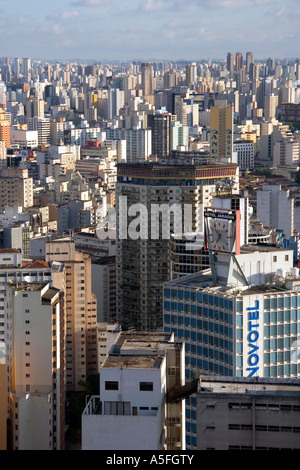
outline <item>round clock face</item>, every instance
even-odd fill
[[[232,236],[231,232],[230,221],[213,219],[210,223],[209,240],[210,247],[212,250],[224,252],[230,252],[232,243]]]

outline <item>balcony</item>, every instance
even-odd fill
[[[157,416],[159,407],[152,408],[150,407],[142,407],[132,406],[131,402],[127,402],[119,401],[118,402],[108,401],[103,402],[100,400],[100,396],[92,396],[83,412],[83,415],[120,416]]]

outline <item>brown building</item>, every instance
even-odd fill
[[[79,391],[83,389],[78,383],[82,380],[87,380],[87,378],[98,373],[97,360],[97,302],[96,297],[92,292],[91,265],[91,258],[86,254],[75,251],[75,242],[66,238],[53,241],[46,244],[46,261],[56,261],[64,264],[65,272],[66,345],[66,377],[67,391]],[[55,287],[61,288],[61,285],[56,285],[54,280]]]

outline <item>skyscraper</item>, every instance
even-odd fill
[[[153,95],[154,90],[153,75],[153,67],[152,63],[146,62],[148,63],[145,62],[141,64],[142,88],[143,92],[143,95],[146,97]]]
[[[148,124],[152,131],[152,154],[157,156],[159,158],[166,158],[170,153],[170,134],[172,115],[167,112],[157,112],[154,114],[148,116]]]
[[[53,241],[46,244],[46,257],[47,261],[54,261],[63,263],[65,267],[66,313],[66,335],[67,339],[66,348],[66,366],[67,370],[66,377],[66,385],[68,391],[79,391],[83,389],[79,384],[79,380],[85,380],[90,376],[97,374],[98,370],[97,365],[97,303],[96,298],[91,289],[91,258],[87,254],[75,251],[75,243],[66,238]],[[61,287],[61,279],[53,281],[56,287]]]
[[[211,154],[211,158],[215,161],[232,162],[233,146],[233,106],[232,105],[228,106],[212,106],[210,110],[210,136]]]
[[[241,70],[243,66],[243,56],[241,52],[236,52],[235,69],[237,71]]]
[[[197,80],[197,66],[196,62],[194,62],[186,66],[186,86],[188,87],[194,84]]]
[[[238,192],[238,165],[229,164],[203,165],[173,163],[165,163],[127,164],[119,164],[118,169],[116,190],[117,234],[117,251],[116,255],[117,277],[117,321],[125,328],[134,327],[138,330],[154,330],[162,327],[162,283],[171,278],[169,262],[169,246],[171,234],[176,232],[176,236],[190,232],[196,233],[204,231],[203,208],[211,204],[211,194],[216,188],[216,184],[228,178],[234,182],[233,186]],[[191,226],[187,228],[184,222],[184,214],[186,207],[190,212],[190,218]],[[133,210],[138,208],[142,211],[139,217],[134,217]],[[136,232],[129,236],[129,228],[136,226]]]
[[[247,52],[246,57],[246,73],[249,74],[250,70],[250,65],[253,64],[254,64],[254,54],[251,52]]]
[[[232,74],[234,70],[234,58],[233,54],[229,52],[227,55],[227,71],[231,73]]]

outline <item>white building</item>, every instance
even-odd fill
[[[257,219],[260,220],[265,227],[271,227],[283,230],[286,238],[293,236],[294,228],[294,201],[290,196],[290,192],[282,190],[280,185],[263,185],[262,190],[257,191]]]
[[[11,369],[12,379],[10,391],[10,413],[12,448],[16,450],[61,450],[61,444],[64,440],[65,424],[61,418],[64,414],[65,403],[64,386],[64,368],[61,362],[64,351],[64,314],[61,305],[61,292],[47,284],[26,283],[9,285],[6,298],[6,302],[11,310],[11,318],[12,356]]]
[[[273,154],[273,164],[275,167],[282,166],[299,167],[300,163],[300,144],[298,140],[293,138],[287,138],[282,141],[276,142],[274,143]]]
[[[38,131],[36,130],[23,130],[11,129],[11,144],[12,148],[24,148],[22,147],[34,149],[38,147]]]
[[[100,397],[92,396],[82,415],[82,450],[181,450],[185,448],[184,425],[185,417],[184,399],[178,402],[170,402],[167,393],[176,386],[182,387],[184,383],[184,345],[180,343],[174,343],[173,335],[161,333],[130,333],[120,333],[117,341],[106,358],[100,369]]]
[[[237,152],[237,162],[239,166],[242,171],[254,169],[254,143],[250,141],[236,141],[233,145],[233,152]]]
[[[171,122],[170,137],[170,150],[177,150],[178,146],[183,147],[184,147],[186,151],[188,149],[189,141],[189,130],[188,126],[183,126],[180,122],[176,121],[172,121],[174,122]]]

